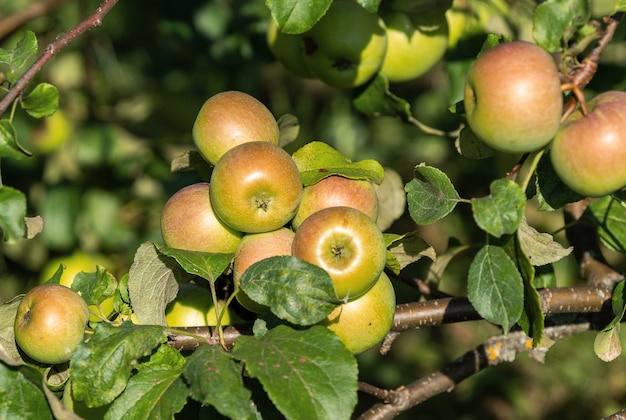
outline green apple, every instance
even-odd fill
[[[557,134],[551,146],[550,155],[553,167],[560,179],[572,190],[586,196],[597,197],[609,194],[626,187],[626,92],[618,91],[608,91],[598,95],[587,103],[587,116],[579,109],[570,115]]]
[[[294,237],[292,247],[292,255],[322,268],[327,271],[332,280],[338,299],[353,300],[364,294],[368,289],[372,287],[385,267],[386,259],[386,244],[382,233],[373,220],[362,211],[349,207],[341,206],[325,208],[314,213],[305,219],[299,227]]]
[[[384,23],[378,14],[369,12],[355,2],[334,0],[326,13],[311,29],[304,34],[305,60],[308,68],[321,80],[331,86],[339,88],[352,88],[362,85],[373,77],[380,70],[387,47],[387,37]]]
[[[304,188],[301,202],[297,212],[292,220],[292,225],[296,230],[304,220],[312,214],[324,208],[338,206],[345,206],[355,208],[368,215],[372,220],[376,221],[378,214],[378,200],[376,192],[372,183],[367,180],[358,180],[346,178],[338,175],[334,175],[325,178],[312,185],[308,186]]]
[[[193,140],[199,152],[205,160],[214,165],[224,153],[239,144],[252,141],[263,141],[277,145],[279,141],[279,130],[275,117],[265,105],[251,95],[238,91],[224,91],[210,97],[202,106],[198,113],[192,129]]]
[[[269,48],[272,53],[290,72],[296,76],[304,78],[315,78],[314,74],[307,66],[304,57],[304,42],[303,37],[299,34],[289,34],[281,32],[273,19],[270,19],[268,26],[267,37],[267,41]]]
[[[216,165],[211,175],[211,183],[210,196],[214,211],[225,224],[238,231],[249,233],[268,232],[282,227],[292,219],[296,212],[302,196],[302,183],[297,166],[289,154],[278,146],[264,142],[249,142],[237,146],[227,152]]]
[[[294,236],[294,232],[290,229],[283,227],[273,231],[261,233],[252,233],[244,236],[235,254],[233,262],[233,280],[236,292],[236,298],[242,306],[254,313],[262,314],[268,312],[269,308],[265,306],[252,301],[239,287],[241,277],[248,267],[257,262],[270,257],[277,256],[291,255],[292,244]]]
[[[387,29],[388,46],[380,72],[392,82],[404,82],[412,80],[424,74],[442,59],[448,47],[448,23],[444,12],[436,9],[431,12],[427,10],[409,14],[402,12],[392,11],[382,15]]]
[[[210,290],[192,283],[188,283],[180,286],[176,298],[166,306],[165,320],[168,326],[173,327],[217,326],[217,320],[216,308],[213,302]],[[227,307],[224,313],[221,317],[220,325],[232,325],[234,316]],[[219,300],[217,306],[217,311],[221,313],[225,307],[225,302]]]
[[[210,192],[210,183],[200,182],[185,187],[175,193],[167,202],[162,209],[161,222],[161,230],[164,243],[169,247],[193,251],[212,253],[234,253],[240,241],[243,234],[227,226],[219,220],[215,214],[211,203]]]
[[[473,132],[485,143],[494,149],[509,153],[525,153],[535,151],[544,147],[550,142],[558,130],[563,109],[563,102],[559,72],[551,55],[537,45],[523,41],[513,41],[498,45],[486,51],[479,56],[468,71],[464,94],[464,105],[468,123]]]
[[[321,324],[325,326],[337,334],[347,348],[354,354],[359,354],[371,348],[383,339],[389,331],[393,323],[396,301],[395,290],[388,276],[383,272],[372,288],[359,298],[343,304],[334,309]]]
[[[57,364],[67,362],[76,348],[83,340],[86,326],[89,319],[89,308],[81,296],[70,288],[56,284],[42,284],[35,287],[25,294],[18,307],[14,324],[15,341],[21,350],[32,359],[43,364]]]

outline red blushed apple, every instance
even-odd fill
[[[56,364],[63,363],[69,360],[76,347],[83,341],[85,328],[89,319],[89,310],[87,304],[79,294],[70,288],[56,284],[42,284],[31,289],[23,298],[18,307],[14,324],[14,331],[16,343],[23,352],[35,361],[45,364]]]
[[[243,234],[223,224],[214,213],[210,197],[210,183],[201,182],[184,187],[175,193],[164,206],[161,217],[161,231],[164,242],[169,247],[193,251],[212,253],[234,253],[240,241]]]
[[[570,188],[579,194],[591,197],[597,197],[610,194],[626,186],[626,92],[616,91],[609,91],[600,94],[587,103],[588,114],[584,116],[580,110],[575,111],[562,126],[551,145],[550,156],[555,171],[561,180]]]
[[[346,178],[341,176],[334,175],[323,179],[316,183],[304,188],[301,202],[297,212],[292,221],[292,225],[296,230],[304,220],[310,215],[324,208],[330,207],[343,206],[355,208],[367,214],[372,220],[376,221],[378,214],[378,199],[374,187],[370,181],[366,180],[355,180]]]
[[[386,244],[382,233],[373,220],[362,212],[350,207],[330,207],[319,211],[306,218],[296,232],[292,246],[292,255],[322,268],[327,271],[332,280],[336,292],[339,299],[353,300],[364,294],[376,281],[385,267],[386,259]]]

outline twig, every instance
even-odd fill
[[[68,0],[45,0],[40,2],[30,4],[29,6],[15,13],[0,20],[0,40],[5,38],[23,25],[32,20],[45,15],[55,10]]]
[[[92,15],[88,17],[68,32],[58,38],[46,47],[44,51],[39,57],[8,92],[6,96],[0,101],[0,116],[2,116],[13,102],[23,92],[26,87],[49,60],[77,37],[88,30],[101,26],[103,18],[109,13],[118,0],[104,0]]]

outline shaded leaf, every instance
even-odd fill
[[[410,105],[407,101],[393,94],[389,89],[389,80],[379,72],[373,79],[357,92],[353,100],[353,104],[355,108],[368,117],[393,116],[398,117],[405,122],[410,120],[412,116]]]
[[[488,158],[494,156],[495,151],[478,138],[469,126],[464,126],[460,131],[459,136],[455,142],[455,146],[459,154],[467,158],[478,160]]]
[[[17,140],[17,133],[12,123],[6,119],[2,119],[0,122],[0,158],[10,158],[18,160],[21,160],[26,158],[32,156],[32,153],[22,147]]]
[[[598,229],[598,234],[603,244],[614,251],[621,253],[626,253],[626,204],[621,203],[610,196],[606,196],[592,203],[586,210],[584,216],[592,218]]]
[[[6,242],[13,243],[21,239],[25,236],[25,224],[24,220],[26,213],[26,196],[20,191],[8,186],[0,186],[0,232]]]
[[[35,367],[24,365],[12,368],[0,362],[0,418],[5,419],[44,420],[53,418],[46,398],[42,386],[42,374]]]
[[[407,200],[410,215],[415,222],[420,225],[425,225],[433,223],[441,219],[447,215],[453,210],[460,199],[458,194],[447,175],[439,169],[421,164],[415,168],[413,180],[406,184],[405,189],[407,193]]]
[[[518,184],[511,180],[506,178],[500,178],[492,182],[490,186],[490,196],[472,199],[472,207],[474,219],[479,227],[493,236],[498,238],[506,234],[511,234],[515,232],[523,219],[526,202],[526,197],[524,192]]]
[[[18,366],[24,362],[18,350],[14,337],[14,324],[17,308],[21,301],[21,297],[19,297],[0,305],[0,350],[0,361],[11,366]]]
[[[384,231],[390,227],[397,220],[403,215],[406,209],[406,194],[404,190],[404,183],[399,173],[390,168],[384,168],[384,177],[383,182],[379,185],[373,183],[379,205],[379,210],[376,222],[380,230]]]
[[[285,114],[280,117],[277,122],[279,129],[279,146],[284,147],[297,139],[300,130],[300,126],[298,118],[292,114]]]
[[[292,34],[302,33],[310,29],[326,12],[333,0],[319,0],[305,1],[293,0],[267,0],[265,3],[270,10],[272,17],[276,22],[281,32]]]
[[[434,248],[425,241],[415,232],[410,232],[403,235],[389,234],[385,234],[385,236],[388,247],[386,267],[391,270],[394,274],[398,275],[402,269],[424,257],[428,258],[434,262],[437,257]]]
[[[7,77],[10,83],[14,83],[18,80],[15,71],[22,67],[30,57],[37,53],[38,47],[38,43],[34,32],[30,31],[26,31],[21,39],[17,43],[15,49],[4,49],[0,48],[0,62],[8,65],[11,70],[7,73]]]
[[[578,201],[584,198],[584,197],[570,189],[562,182],[554,171],[551,161],[548,154],[543,154],[537,166],[536,173],[536,184],[537,196],[539,204],[538,210],[543,211],[550,211],[562,208],[565,204]]]

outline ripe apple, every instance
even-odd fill
[[[163,207],[161,218],[161,231],[164,242],[169,247],[194,251],[213,253],[234,253],[240,241],[243,234],[223,224],[214,213],[210,196],[210,183],[200,182],[185,187],[175,193]]]
[[[81,296],[70,288],[55,284],[42,284],[31,289],[23,298],[18,307],[14,324],[14,331],[16,343],[23,352],[35,361],[45,364],[56,364],[63,363],[69,360],[76,347],[83,341],[85,328],[89,318],[89,308]]]
[[[190,283],[180,286],[177,296],[173,301],[169,303],[166,309],[165,317],[167,325],[171,327],[217,326],[217,318],[215,306],[210,291],[206,288]],[[228,308],[221,318],[221,325],[232,325],[234,316]],[[221,312],[224,308],[225,301],[218,301],[217,309]]]
[[[464,94],[464,104],[469,126],[482,141],[494,149],[510,153],[524,153],[537,150],[548,144],[559,128],[563,105],[559,74],[553,58],[539,46],[525,41],[512,41],[495,46],[480,55],[468,71]]]
[[[396,298],[394,288],[388,276],[383,272],[372,288],[359,298],[343,304],[334,309],[321,324],[325,326],[337,334],[347,348],[354,354],[359,354],[371,348],[383,339],[387,334],[392,326],[395,312]]]
[[[236,298],[242,306],[254,313],[262,314],[268,312],[269,308],[253,301],[242,290],[238,290],[241,277],[248,267],[257,262],[270,257],[276,256],[291,255],[292,244],[295,233],[287,228],[283,227],[276,230],[269,232],[247,234],[243,237],[235,254],[233,262],[233,280],[235,288],[237,292]]]
[[[355,2],[334,0],[326,13],[311,29],[304,34],[305,60],[308,68],[321,80],[331,86],[339,88],[352,88],[362,85],[374,76],[380,69],[387,47],[387,39],[384,21],[375,13],[371,13]]]
[[[214,211],[225,224],[238,231],[249,233],[267,232],[280,228],[291,220],[296,212],[302,196],[302,183],[297,166],[289,154],[278,146],[264,142],[248,142],[237,146],[225,153],[212,171],[210,195]]]
[[[307,66],[304,59],[304,41],[302,36],[298,34],[289,34],[281,32],[273,19],[270,19],[268,26],[267,37],[267,41],[269,48],[272,53],[290,72],[296,76],[304,78],[315,78],[314,74]]]
[[[198,113],[192,129],[193,140],[199,152],[205,160],[214,165],[226,151],[239,144],[251,141],[263,141],[277,145],[279,141],[279,129],[275,118],[266,106],[251,95],[238,91],[224,91],[210,97],[202,106]]]
[[[378,215],[378,199],[374,187],[370,181],[366,180],[359,180],[351,179],[336,175],[325,178],[314,184],[304,188],[301,202],[297,212],[292,220],[292,225],[296,230],[304,220],[310,215],[324,208],[338,206],[345,206],[355,208],[365,213],[375,222]]]
[[[392,82],[404,82],[412,80],[424,74],[442,59],[448,47],[448,24],[445,12],[434,9],[433,11],[425,10],[415,13],[408,13],[393,11],[383,14],[383,19],[387,29],[388,46],[380,72]]]
[[[314,213],[304,220],[297,230],[293,240],[292,249],[292,255],[322,268],[327,271],[333,282],[335,290],[339,299],[353,300],[364,294],[376,281],[385,267],[386,259],[386,244],[382,233],[373,220],[362,211],[349,207],[342,206],[323,209]]]
[[[583,115],[580,109],[571,114],[558,132],[551,146],[550,155],[553,167],[560,179],[572,190],[586,196],[597,197],[610,194],[626,186],[626,92],[616,91],[608,91],[598,95],[587,103],[588,115]]]

